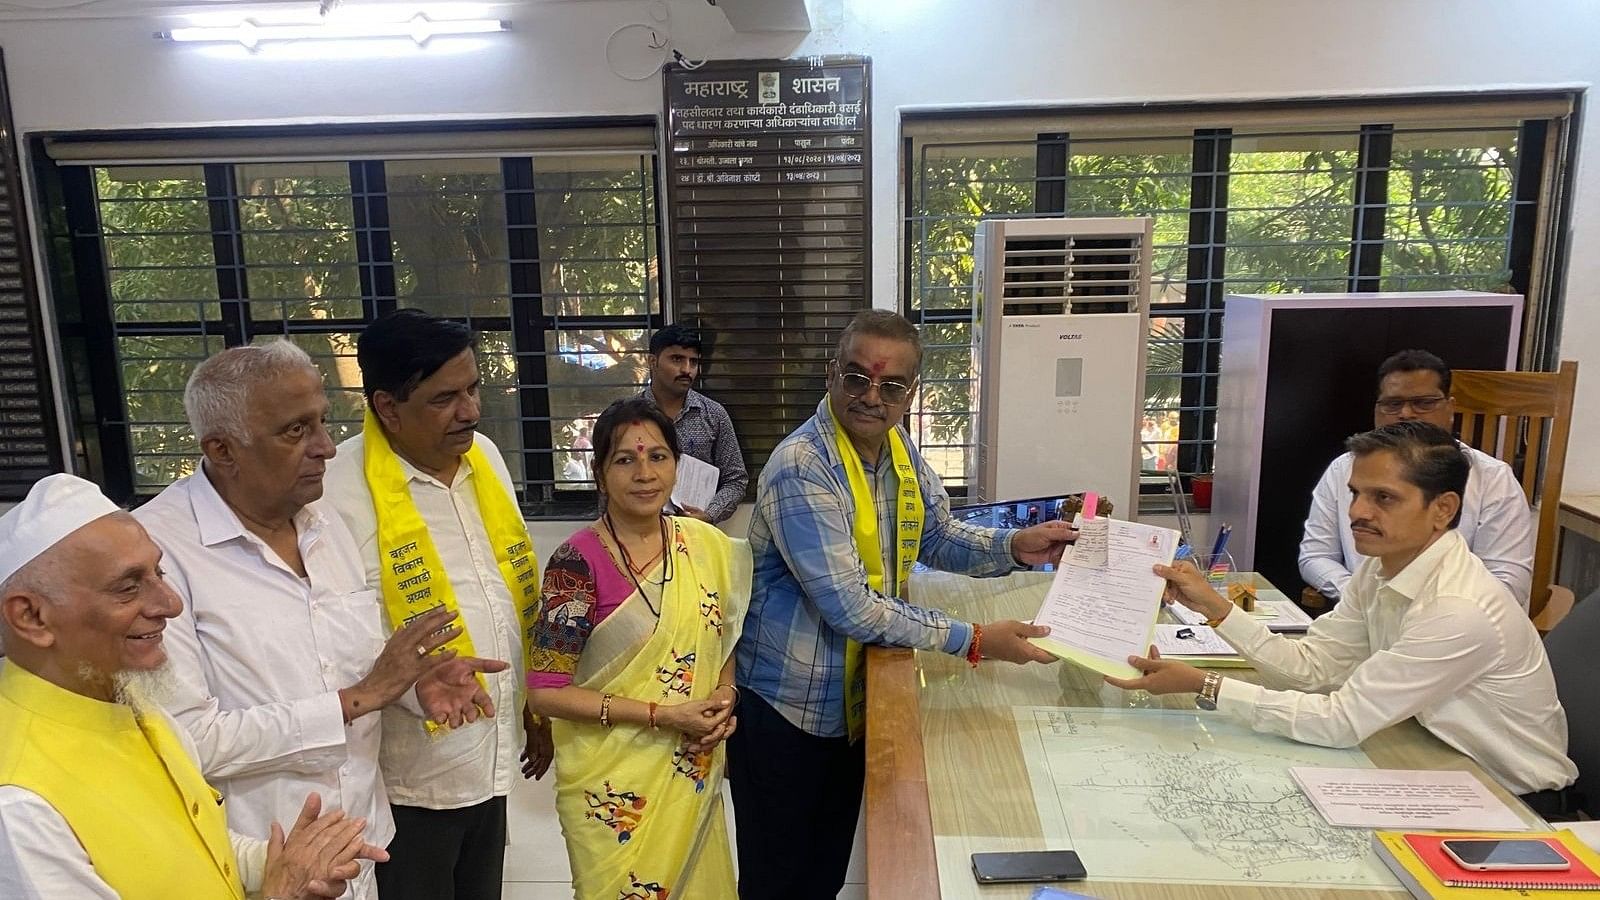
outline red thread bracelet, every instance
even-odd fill
[[[982,629],[980,625],[972,623],[972,635],[966,657],[966,659],[970,666],[977,667],[981,658],[981,651]]]
[[[653,729],[657,728],[657,723],[656,718],[657,714],[658,704],[651,701],[648,705],[648,721],[649,727]]]

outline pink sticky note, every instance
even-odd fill
[[[1097,493],[1093,492],[1089,492],[1084,495],[1082,514],[1085,520],[1093,519],[1096,514],[1098,499]]]

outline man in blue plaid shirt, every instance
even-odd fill
[[[1009,619],[980,625],[951,620],[939,611],[920,608],[895,595],[898,468],[892,463],[891,429],[907,449],[924,509],[917,557],[925,566],[972,575],[1001,575],[1021,566],[1055,562],[1075,532],[1059,520],[1020,530],[985,529],[954,520],[943,485],[899,426],[913,398],[922,354],[916,327],[894,312],[871,310],[857,315],[844,331],[829,369],[828,394],[813,417],[777,445],[760,477],[750,539],[755,562],[753,593],[736,655],[740,726],[729,742],[729,772],[735,809],[741,898],[815,900],[838,894],[851,852],[864,779],[864,747],[847,736],[845,669],[847,641],[967,655],[977,633],[982,656],[1018,663],[1054,661],[1051,655],[1027,642],[1049,630]],[[847,469],[849,450],[858,456],[875,507],[878,535],[884,591],[873,590],[855,535],[856,504]]]

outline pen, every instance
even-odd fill
[[[1222,556],[1231,535],[1231,525],[1224,525],[1221,530],[1216,548],[1214,549],[1212,562],[1215,566],[1218,557]]]

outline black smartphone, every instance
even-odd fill
[[[1087,878],[1087,873],[1076,852],[1067,850],[1044,851],[991,852],[971,854],[971,863],[976,880],[980,883],[1018,883],[1072,881]]]

